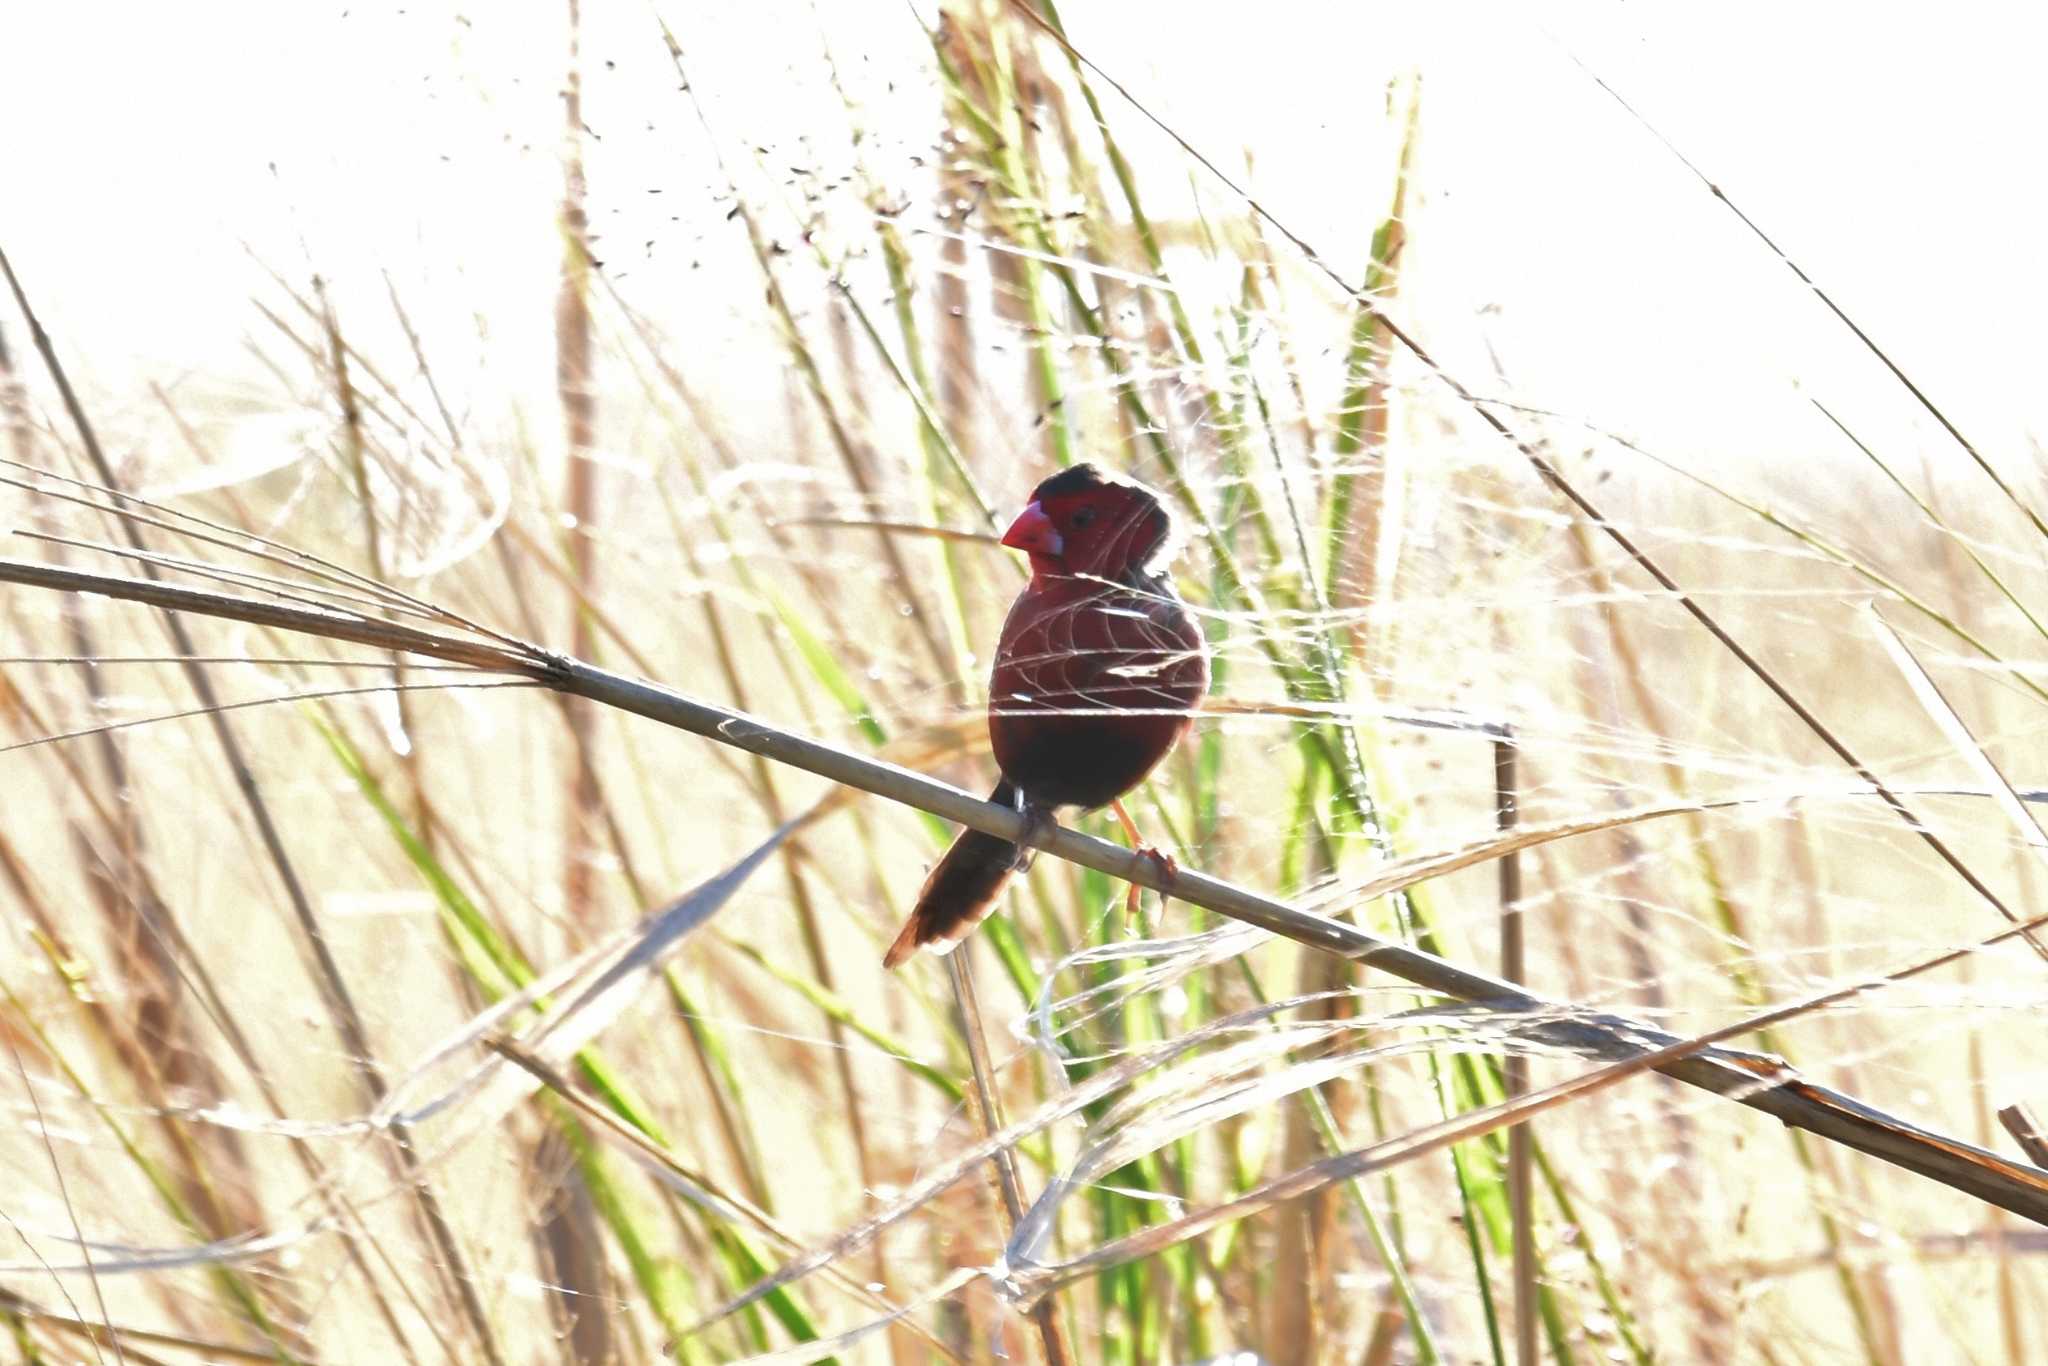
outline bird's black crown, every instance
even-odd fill
[[[1072,495],[1105,487],[1113,483],[1122,483],[1105,477],[1101,470],[1093,464],[1084,462],[1069,467],[1041,482],[1033,492],[1032,501],[1042,502],[1048,499]]]

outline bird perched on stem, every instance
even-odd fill
[[[1143,486],[1079,463],[1043,481],[1001,541],[1029,554],[1033,576],[1005,621],[994,658],[988,713],[993,754],[1003,774],[989,800],[1023,811],[1037,827],[1050,823],[1056,809],[1112,806],[1132,843],[1171,867],[1170,861],[1143,846],[1119,798],[1144,779],[1184,734],[1209,687],[1206,637],[1160,568],[1169,551],[1171,520],[1156,494]],[[964,831],[932,870],[903,929],[885,955],[884,967],[895,968],[922,946],[947,952],[990,912],[1009,877],[1029,864],[1030,849],[974,830]]]

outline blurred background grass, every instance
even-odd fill
[[[985,655],[1022,574],[987,538],[1052,467],[1093,458],[1159,486],[1189,533],[1177,574],[1217,649],[1214,709],[1133,806],[1151,837],[1190,865],[1491,967],[1501,912],[1489,866],[1364,906],[1343,895],[1387,860],[1484,839],[1493,826],[1491,724],[1519,736],[1524,822],[1587,820],[1675,797],[1743,804],[1544,847],[1524,859],[1531,986],[1688,1033],[1993,932],[1997,919],[1770,699],[1331,281],[1364,287],[1594,497],[1893,784],[1982,788],[1880,647],[1864,608],[1877,602],[2010,780],[2027,787],[2040,688],[2039,452],[2021,388],[2042,348],[2016,325],[2041,287],[1987,183],[1960,199],[1989,78],[1937,122],[1879,102],[1932,56],[1877,24],[1828,94],[1870,100],[1867,126],[1802,123],[1808,182],[1762,151],[1799,92],[1768,82],[1738,117],[1686,119],[1701,33],[1637,33],[1605,11],[1378,16],[988,6],[876,7],[266,17],[222,14],[195,36],[135,10],[102,73],[131,97],[106,129],[26,79],[9,125],[68,129],[27,140],[8,249],[128,488],[322,556],[493,625],[981,790]],[[805,829],[580,1061],[578,1080],[694,1176],[694,1199],[557,1100],[488,1121],[459,1103],[402,1133],[354,1123],[490,1002],[721,869],[825,794],[821,783],[635,721],[220,622],[188,625],[221,701],[407,686],[234,712],[242,780],[198,705],[160,624],[139,609],[5,591],[8,742],[149,721],[9,753],[0,889],[9,937],[6,1319],[23,1360],[109,1358],[58,1320],[120,1324],[132,1359],[729,1361],[849,1330],[996,1256],[1011,1220],[982,1173],[931,1199],[846,1263],[699,1330],[698,1320],[803,1247],[827,1242],[975,1138],[967,1035],[936,961],[884,978],[879,952],[950,830],[874,801]],[[970,949],[1001,1109],[1017,1120],[1163,1039],[1205,1043],[1017,1147],[1027,1201],[1101,1136],[1133,1133],[1133,1154],[1062,1204],[1055,1251],[1070,1257],[1313,1161],[1499,1099],[1500,1067],[1480,1029],[1381,978],[1275,946],[1205,955],[1206,914],[1173,905],[1148,941],[1110,879],[1044,860]],[[2039,1236],[1946,1191],[1647,1078],[1541,1121],[1536,1205],[1542,1352],[1565,1361],[2023,1360],[2044,1348]],[[1062,1289],[1035,1323],[975,1279],[841,1355],[866,1362],[1033,1357],[1054,1337],[1080,1362],[1512,1360],[1504,1141],[1488,1139],[1257,1216]],[[1763,1040],[1816,1078],[1955,1136],[2010,1150],[1991,1112],[2037,1091],[2039,959],[2010,945]],[[1785,241],[1963,421],[2015,490],[2004,497],[1571,56],[1660,84],[1687,154],[1719,153],[1794,225]],[[98,481],[13,313],[4,317],[10,458]],[[2032,842],[1978,795],[1914,798],[1922,817],[2014,905],[2033,905]],[[11,526],[106,545],[123,533],[38,481],[8,490]],[[217,81],[125,53],[221,53],[238,31],[248,54]],[[1876,167],[1925,192],[1871,198],[1853,240],[1828,231]],[[1106,71],[1217,166],[1206,169],[1103,79]],[[18,542],[14,552],[108,566],[89,546]],[[1927,248],[1958,201],[1972,240]],[[1217,170],[1320,253],[1282,239]],[[163,554],[232,557],[144,530]],[[1997,289],[1956,327],[1941,303]]]

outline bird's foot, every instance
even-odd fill
[[[1025,802],[1019,809],[1026,822],[1023,838],[1017,843],[1017,852],[1013,859],[1013,869],[1019,873],[1029,868],[1037,852],[1037,844],[1050,837],[1057,828],[1057,819],[1052,809]]]
[[[1178,862],[1169,854],[1153,846],[1141,845],[1133,849],[1136,856],[1155,864],[1161,884],[1159,891],[1159,912],[1162,917],[1169,897],[1169,890],[1179,872]],[[1149,933],[1150,924],[1143,915],[1141,902],[1142,890],[1140,885],[1134,882],[1129,885],[1126,902],[1127,922],[1136,924],[1141,931]]]
[[[1179,872],[1178,864],[1170,854],[1144,841],[1121,801],[1112,801],[1112,809],[1122,827],[1136,857],[1151,862],[1157,870],[1159,881],[1160,910],[1163,914],[1170,891]],[[1129,886],[1126,902],[1127,920],[1144,927],[1141,911],[1142,886],[1133,881]]]

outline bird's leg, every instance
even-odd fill
[[[1142,839],[1134,822],[1120,800],[1112,800],[1111,806],[1133,850],[1138,856],[1154,863],[1160,874],[1162,883],[1160,908],[1163,914],[1169,889],[1179,870],[1177,864],[1170,854],[1148,844]],[[1129,883],[1127,902],[1127,919],[1139,919],[1142,888],[1138,883]]]
[[[1022,839],[1017,843],[1018,852],[1013,860],[1014,871],[1023,872],[1029,868],[1037,852],[1036,843],[1049,837],[1057,826],[1057,820],[1053,809],[1030,802],[1020,794],[1017,808],[1027,823]]]

